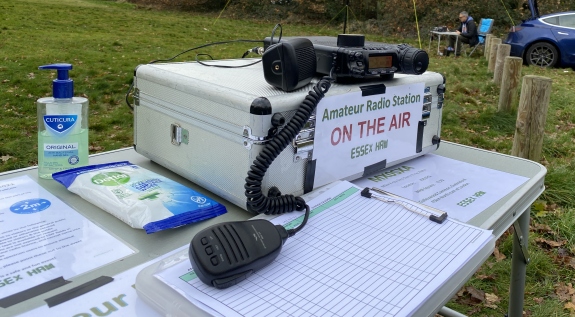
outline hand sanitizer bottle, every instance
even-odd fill
[[[72,168],[88,165],[88,99],[81,97],[73,97],[74,91],[73,82],[68,75],[68,71],[72,69],[72,64],[52,64],[38,67],[41,69],[52,69],[57,70],[57,79],[53,80],[53,97],[41,98],[37,100],[38,132],[38,165],[39,177],[50,179],[53,173]]]

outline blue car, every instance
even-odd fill
[[[543,67],[573,67],[575,70],[575,11],[563,12],[544,15],[540,17],[536,0],[530,0],[528,1],[532,17],[513,27],[512,27],[504,43],[511,45],[511,56],[523,57],[525,64]]]

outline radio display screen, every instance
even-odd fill
[[[369,69],[384,68],[390,68],[394,65],[392,63],[393,61],[393,57],[389,55],[370,55],[369,58]]]

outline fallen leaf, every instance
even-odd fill
[[[481,303],[485,301],[485,293],[482,291],[475,288],[471,286],[467,286],[466,289],[466,290],[471,296],[472,301],[476,302],[477,303]]]
[[[546,210],[550,211],[554,211],[558,208],[557,204],[550,204],[546,206]]]
[[[565,244],[565,241],[555,241],[542,238],[536,238],[535,241],[541,244],[545,244],[550,247],[555,248],[555,247],[559,247]]]
[[[103,150],[103,147],[99,146],[96,146],[90,145],[89,148],[90,151],[98,151]]]
[[[497,262],[499,262],[505,259],[507,257],[504,254],[500,253],[500,252],[497,247],[494,250],[493,254],[494,254],[496,261]]]
[[[4,162],[5,162],[11,158],[13,158],[12,156],[8,155],[3,155],[5,156],[1,156],[0,159]]]
[[[498,308],[497,303],[501,302],[500,301],[499,297],[497,295],[489,293],[485,293],[485,306],[493,309],[497,309]]]
[[[465,290],[466,289],[462,288],[455,294],[459,297],[460,297],[464,295],[465,291]]]
[[[544,299],[543,298],[535,297],[534,296],[533,301],[538,304],[539,304],[543,303]]]
[[[541,233],[548,233],[552,234],[554,233],[549,225],[543,224],[534,224],[532,225],[533,231]]]
[[[542,201],[539,200],[539,201],[534,202],[533,205],[532,205],[535,210],[540,211],[544,211],[546,207],[546,202]]]
[[[492,274],[490,275],[477,274],[475,277],[480,280],[484,280],[493,281],[495,280],[495,275]]]
[[[571,312],[575,312],[575,304],[571,302],[569,302],[564,305],[564,308],[570,310]]]
[[[557,295],[559,300],[562,301],[570,301],[573,294],[574,296],[575,292],[575,289],[573,288],[571,283],[565,284],[561,282],[561,283],[554,285],[555,287],[555,292]]]

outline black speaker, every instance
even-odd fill
[[[307,85],[312,79],[316,72],[316,57],[314,47],[310,40],[305,38],[293,38],[270,46],[266,49],[262,57],[262,61],[265,79],[270,84],[285,91],[291,91]]]

